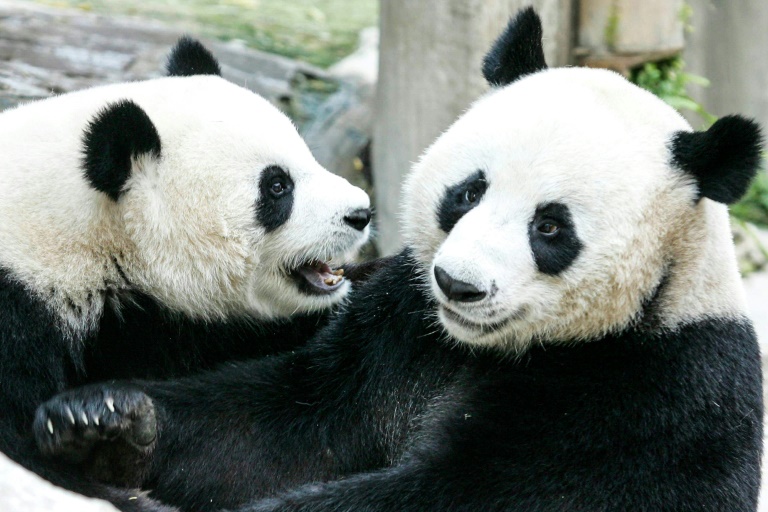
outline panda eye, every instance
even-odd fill
[[[293,182],[287,172],[278,166],[269,166],[262,171],[262,175],[259,184],[263,197],[275,200],[291,196],[294,186]]]
[[[545,236],[550,237],[555,236],[559,232],[560,228],[556,223],[550,221],[541,222],[537,227],[538,232]]]
[[[278,197],[284,193],[287,189],[286,184],[283,180],[277,180],[272,183],[270,187],[270,191],[273,196]]]
[[[472,181],[464,191],[461,197],[461,202],[466,206],[473,207],[479,202],[487,188],[487,183],[484,178],[481,176]]]

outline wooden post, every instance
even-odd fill
[[[550,65],[568,64],[571,48],[572,0],[380,0],[381,37],[378,87],[373,142],[373,169],[379,250],[383,254],[390,254],[398,250],[401,244],[398,221],[400,202],[400,189],[404,176],[422,151],[464,111],[487,88],[480,71],[483,56],[510,18],[519,8],[533,4],[543,19],[545,52]]]
[[[650,61],[656,61],[672,57],[680,53],[684,47],[683,26],[683,16],[684,0],[580,0],[578,18],[578,45],[575,51],[581,64],[588,66],[612,69],[628,76],[633,68]]]

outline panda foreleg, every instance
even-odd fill
[[[439,468],[428,463],[413,461],[376,472],[363,473],[340,480],[326,483],[305,485],[275,497],[255,502],[230,512],[336,512],[347,511],[384,512],[394,511],[403,512],[421,512],[480,511],[507,510],[504,503],[491,493],[479,492],[484,486],[482,481],[476,481],[475,492],[467,493],[457,489],[467,483],[465,474],[458,468]],[[457,478],[463,478],[464,482],[456,481]]]

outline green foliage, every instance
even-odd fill
[[[378,1],[373,0],[223,0],[216,2],[205,0],[154,0],[150,2],[138,0],[38,0],[59,7],[73,7],[102,13],[132,15],[160,20],[177,26],[189,32],[225,40],[243,40],[246,45],[261,50],[301,60],[323,67],[327,67],[353,52],[357,47],[359,31],[366,27],[376,25],[378,17]]]
[[[731,214],[735,217],[741,220],[766,227],[768,227],[768,172],[764,167],[747,193],[741,201],[730,208]]]
[[[632,82],[654,94],[677,110],[688,110],[696,113],[702,117],[707,125],[712,123],[718,118],[706,110],[703,106],[691,97],[688,91],[688,86],[692,84],[704,87],[709,86],[709,80],[703,77],[686,72],[684,62],[679,55],[674,58],[657,62],[649,62],[640,67],[633,70],[631,77]]]
[[[685,32],[690,33],[694,32],[694,28],[691,22],[693,15],[693,10],[691,5],[684,1],[678,13],[678,19],[683,25]]]

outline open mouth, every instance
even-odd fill
[[[330,294],[341,288],[345,280],[343,276],[344,268],[332,269],[327,263],[320,260],[310,260],[289,273],[295,280],[300,291],[310,294]]]

